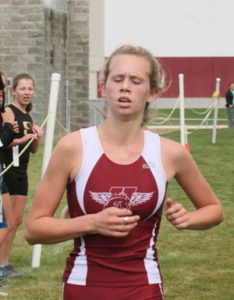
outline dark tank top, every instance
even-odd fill
[[[31,116],[29,113],[25,113],[12,104],[11,103],[8,107],[13,111],[15,118],[15,119],[18,123],[19,131],[16,135],[15,133],[14,139],[22,138],[25,134],[32,133],[32,129],[33,121]],[[28,142],[24,143],[23,143],[13,147],[5,149],[4,152],[4,159],[3,157],[5,167],[7,167],[26,145]],[[26,170],[30,155],[30,148],[29,146],[19,158],[14,165],[14,167],[19,167]]]

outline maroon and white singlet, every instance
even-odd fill
[[[144,130],[144,147],[140,157],[135,162],[128,165],[122,165],[112,162],[105,154],[100,143],[96,126],[81,130],[82,142],[82,164],[80,170],[75,179],[67,188],[68,201],[70,216],[75,217],[98,212],[108,207],[113,206],[120,208],[127,208],[141,217],[136,228],[125,238],[117,238],[107,237],[97,234],[86,235],[74,241],[74,248],[67,259],[66,266],[63,277],[63,281],[69,284],[85,286],[94,286],[117,287],[157,284],[161,284],[161,277],[157,257],[157,251],[155,246],[161,220],[162,208],[167,186],[166,177],[161,161],[160,148],[160,139],[158,134]]]

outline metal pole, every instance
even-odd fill
[[[218,111],[218,107],[220,96],[220,83],[221,79],[220,78],[216,78],[216,83],[215,98],[216,104],[215,102],[214,113],[213,124],[212,139],[212,143],[215,144],[216,142],[216,137],[217,125]]]
[[[66,80],[66,128],[69,133],[71,131],[71,127],[70,112],[71,101],[69,99],[69,80]]]

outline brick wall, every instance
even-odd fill
[[[89,92],[89,1],[81,1],[71,0],[69,3],[69,9],[68,20],[69,28],[68,32],[67,59],[67,76],[69,79],[69,97],[71,100],[71,129],[73,130],[89,124],[89,108],[87,104]]]
[[[71,102],[71,130],[73,130],[87,125],[89,121],[88,106],[83,104],[88,101],[88,67],[89,33],[88,23],[89,17],[89,1],[70,0],[69,2],[62,0],[53,1],[33,0],[0,0],[0,69],[6,72],[8,77],[13,77],[17,74],[23,72],[28,72],[35,78],[36,86],[36,94],[34,100],[33,114],[37,123],[41,124],[47,114],[49,96],[50,92],[51,74],[55,72],[61,74],[61,78],[57,111],[57,118],[60,124],[66,127],[66,101],[68,97]],[[60,136],[65,133],[61,126],[56,125],[56,135]]]

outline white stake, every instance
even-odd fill
[[[185,145],[185,123],[184,106],[184,74],[180,74],[178,75],[179,79],[179,90],[180,108],[180,136],[181,144],[184,145]]]
[[[54,132],[56,116],[57,105],[59,86],[61,75],[57,73],[52,73],[51,78],[51,83],[50,96],[48,110],[48,114],[50,115],[47,123],[45,139],[44,150],[43,158],[42,171],[42,177],[46,169],[50,158],[52,153],[53,148]],[[40,262],[41,252],[42,245],[38,244],[37,244],[33,246],[32,268],[33,267],[38,267],[40,266]]]

